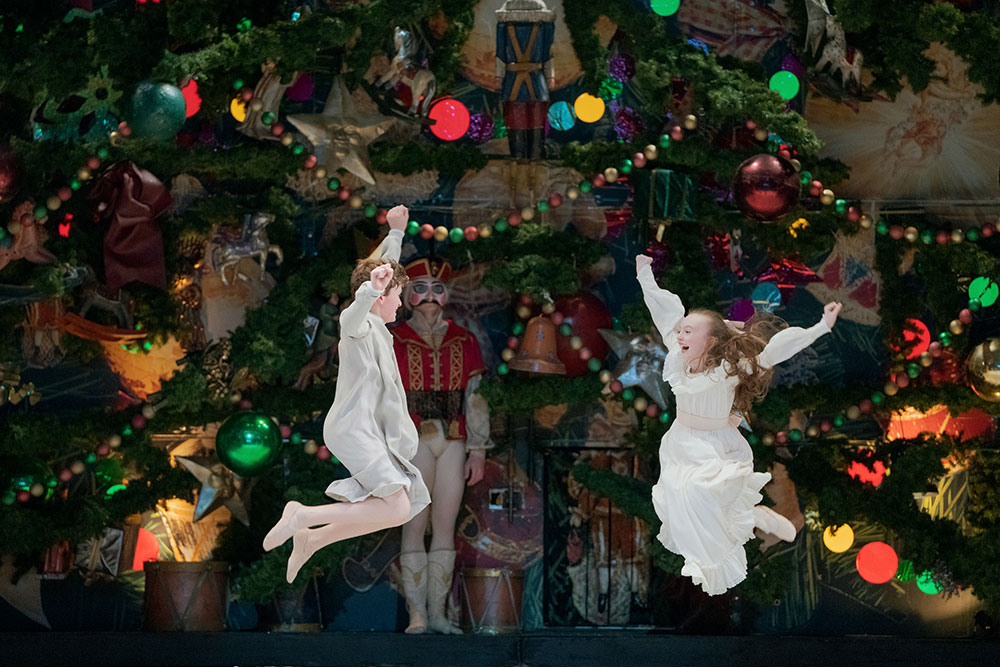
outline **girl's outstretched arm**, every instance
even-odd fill
[[[673,331],[684,316],[684,307],[679,297],[668,290],[660,288],[657,284],[651,268],[652,259],[644,255],[637,255],[636,260],[637,278],[642,290],[645,302],[655,325],[668,349],[671,350],[676,347],[676,338]]]
[[[763,367],[768,368],[787,360],[810,345],[821,336],[830,332],[843,305],[831,302],[825,306],[823,316],[817,324],[807,329],[796,327],[790,327],[777,333],[772,337],[758,357],[758,363]]]

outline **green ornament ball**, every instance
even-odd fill
[[[137,85],[131,100],[129,124],[135,136],[156,141],[168,141],[174,137],[184,124],[186,117],[186,103],[182,92],[174,85],[149,81],[144,81]]]
[[[876,226],[876,230],[879,234],[884,235],[888,233],[889,228],[886,222],[880,220]]]
[[[775,73],[770,77],[768,85],[770,90],[777,92],[782,99],[786,101],[793,99],[799,93],[800,87],[799,79],[791,72],[783,70]]]
[[[449,238],[452,243],[457,243],[461,242],[464,238],[464,233],[463,229],[457,227],[453,227],[449,232]]]
[[[906,373],[912,380],[918,377],[920,373],[920,366],[914,363],[912,363],[907,366]]]
[[[626,388],[622,393],[623,399],[627,401],[633,400],[635,396],[634,390],[630,388]]]
[[[536,205],[537,210],[540,212],[545,212],[549,209],[549,205],[547,201],[543,200],[539,200]]]
[[[601,363],[598,359],[592,358],[588,362],[588,369],[592,372],[597,372],[601,370]]]
[[[789,432],[789,438],[794,442],[800,442],[803,437],[803,432],[799,429],[791,429]]]
[[[297,432],[290,435],[290,443],[297,445],[301,444],[303,441],[303,436]]]
[[[497,232],[503,232],[507,230],[509,226],[508,220],[504,219],[498,219],[494,226]]]
[[[519,322],[512,325],[512,332],[515,336],[520,335],[524,332],[525,328],[524,323]]]
[[[407,224],[406,233],[410,235],[415,235],[420,231],[420,225],[417,221],[411,220]]]
[[[950,346],[952,342],[951,334],[946,331],[942,331],[939,335],[939,339],[942,345],[946,347]]]
[[[590,181],[584,180],[579,183],[578,188],[581,192],[585,194],[591,191],[593,186]]]
[[[833,421],[835,427],[841,427],[844,425],[845,421],[845,417],[842,415],[836,415]]]
[[[279,426],[263,412],[241,412],[226,419],[219,428],[216,438],[216,452],[220,461],[234,473],[243,477],[252,477],[260,474],[274,463],[280,454],[281,444],[281,436]]]
[[[340,180],[334,176],[327,181],[327,186],[330,191],[337,190],[340,186]]]
[[[568,336],[572,334],[572,327],[568,324],[562,324],[559,328],[559,332],[564,336]]]
[[[276,120],[276,114],[270,111],[266,111],[261,116],[261,120],[263,124],[268,125],[273,124]]]
[[[925,571],[916,578],[917,588],[926,595],[934,595],[938,593],[943,589],[934,581],[932,573],[929,571]]]
[[[882,403],[885,399],[885,395],[879,391],[877,391],[872,394],[871,399],[874,404],[878,405]]]
[[[807,170],[801,172],[800,181],[802,185],[808,185],[812,182],[813,178],[811,172]]]
[[[502,363],[497,366],[497,371],[499,375],[506,375],[509,373],[509,369],[508,364]]]
[[[669,134],[660,135],[658,143],[661,148],[665,148],[669,147],[671,140]]]
[[[364,214],[366,218],[374,218],[377,213],[377,207],[373,204],[368,204],[365,208]]]

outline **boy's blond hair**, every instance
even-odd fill
[[[402,265],[394,260],[378,259],[364,259],[359,260],[352,274],[350,283],[351,295],[354,296],[358,288],[364,283],[370,280],[372,270],[381,265],[387,263],[391,265],[393,269],[393,276],[383,293],[387,294],[392,288],[405,286],[409,279]]]

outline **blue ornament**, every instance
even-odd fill
[[[180,89],[170,84],[145,81],[137,85],[131,101],[130,118],[129,124],[136,137],[151,139],[157,141],[168,141],[174,137],[184,124],[186,119],[186,102]]]
[[[572,129],[575,124],[575,114],[567,101],[559,101],[551,104],[548,114],[548,120],[552,129],[560,131],[566,131]]]
[[[760,282],[753,290],[751,296],[755,310],[759,312],[773,313],[776,308],[780,306],[782,300],[780,291],[776,284],[769,282]]]

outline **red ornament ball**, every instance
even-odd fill
[[[861,548],[856,558],[856,567],[859,574],[865,581],[874,584],[880,584],[888,582],[897,572],[899,563],[897,554],[891,546],[883,542],[870,542]]]
[[[292,431],[291,427],[287,425],[280,425],[279,430],[282,439],[287,439],[291,437]]]
[[[110,452],[110,448],[108,444],[104,443],[100,444],[96,451],[97,455],[102,456],[106,456]]]
[[[531,306],[533,302],[531,297],[525,294],[520,297],[520,304],[526,306]]]
[[[548,199],[550,206],[554,207],[559,207],[563,202],[563,198],[561,194],[557,193],[552,193]]]
[[[789,161],[772,155],[760,154],[743,162],[737,169],[733,185],[734,200],[737,206],[747,217],[762,221],[773,221],[786,213],[797,203],[799,191],[799,176]]]
[[[27,502],[31,498],[29,491],[25,490],[17,492],[16,499],[17,501],[23,503]]]
[[[949,234],[945,231],[942,230],[937,232],[935,239],[939,245],[944,245],[948,243],[949,239]]]
[[[599,173],[593,177],[592,181],[593,187],[601,187],[605,185],[607,181],[604,175]]]
[[[421,238],[426,239],[430,239],[434,234],[434,227],[428,223],[426,223],[420,226],[420,234]]]
[[[973,318],[971,310],[967,308],[961,310],[959,314],[959,320],[964,324],[970,324]]]
[[[376,213],[375,219],[378,224],[387,224],[387,209],[378,209]]]
[[[557,310],[564,318],[557,326],[564,323],[569,324],[573,330],[573,336],[559,336],[557,340],[557,356],[566,368],[566,375],[570,377],[579,377],[590,372],[588,364],[590,358],[604,362],[609,350],[607,343],[599,333],[598,329],[611,329],[613,325],[611,315],[604,303],[594,293],[582,291],[570,296],[557,298],[554,303]],[[581,338],[582,347],[589,350],[591,357],[582,358],[581,349],[573,349],[571,340],[574,336]]]
[[[873,402],[869,399],[864,399],[858,403],[859,410],[863,413],[866,414],[870,413],[873,407]]]
[[[57,192],[57,196],[59,200],[65,202],[72,198],[72,190],[68,187],[63,187],[59,188]]]
[[[810,195],[816,197],[820,197],[822,193],[823,187],[823,183],[817,180],[814,180],[810,183],[809,190]]]
[[[338,196],[341,201],[346,201],[350,199],[352,195],[351,189],[344,187],[339,191]]]
[[[310,154],[305,158],[304,163],[304,167],[307,169],[312,169],[317,165],[318,159],[316,155]]]
[[[861,215],[861,212],[859,208],[855,206],[850,206],[848,210],[847,216],[850,221],[855,222],[859,220]]]
[[[608,384],[612,392],[616,393],[620,393],[623,389],[623,384],[618,380],[614,380]]]
[[[671,140],[676,141],[682,141],[684,138],[684,131],[682,127],[677,124],[670,129],[669,134]]]
[[[510,226],[518,226],[522,222],[522,218],[521,213],[515,212],[507,215],[507,221]]]
[[[898,225],[894,225],[890,228],[889,233],[890,237],[896,240],[901,239],[904,235],[905,231],[902,226]]]
[[[87,160],[87,165],[91,170],[95,170],[99,168],[100,164],[100,159],[97,157],[92,157]]]
[[[909,376],[905,373],[899,373],[894,376],[893,380],[898,388],[905,388],[909,385],[910,381]]]
[[[248,410],[252,409],[252,402],[247,399],[242,399],[239,403],[239,410]]]
[[[516,350],[519,346],[520,342],[519,338],[515,336],[510,336],[507,341],[507,346],[509,349]]]
[[[934,357],[939,357],[943,351],[943,347],[941,343],[937,341],[934,341],[929,344],[927,351]]]
[[[281,123],[276,123],[271,126],[271,134],[274,136],[281,136],[285,131],[284,125]]]
[[[647,162],[646,156],[641,152],[637,152],[632,156],[633,167],[640,169],[646,166]]]
[[[331,454],[328,448],[324,446],[317,448],[316,455],[318,459],[323,460],[327,460],[331,458]]]
[[[69,468],[65,468],[59,472],[59,478],[61,482],[67,482],[71,480],[73,475],[71,470]]]
[[[133,416],[131,422],[132,426],[136,429],[143,429],[146,425],[146,419],[141,414],[137,414]]]
[[[658,406],[654,403],[650,403],[645,411],[646,416],[650,418],[654,418],[658,416],[659,410]]]
[[[550,315],[550,319],[553,323],[557,327],[563,323],[564,319],[564,315],[559,311],[555,311]]]
[[[982,226],[981,233],[984,238],[989,238],[993,236],[996,229],[994,223],[987,223]]]
[[[471,226],[466,227],[464,231],[465,239],[468,241],[475,241],[478,237],[479,233],[478,229],[473,225],[469,225]]]
[[[467,108],[458,100],[447,98],[435,103],[431,108],[427,118],[435,122],[430,127],[431,133],[439,139],[446,141],[454,141],[465,135],[469,128],[471,120],[471,116]]]

